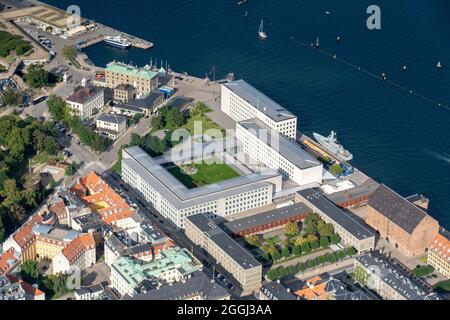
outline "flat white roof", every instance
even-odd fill
[[[292,119],[297,117],[286,109],[243,80],[238,80],[232,82],[224,83],[223,86],[224,86],[249,103],[258,110],[266,115],[276,122]]]

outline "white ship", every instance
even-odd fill
[[[261,20],[260,26],[258,32],[259,36],[261,39],[265,39],[267,38],[267,34],[263,31],[263,20]]]
[[[316,141],[327,151],[341,158],[345,161],[350,161],[353,159],[353,155],[340,144],[337,139],[336,134],[333,130],[330,135],[326,137],[316,133],[312,133]]]
[[[106,44],[119,48],[124,49],[128,48],[131,46],[131,42],[126,39],[119,36],[114,36],[116,37],[111,36],[107,36],[104,40]]]

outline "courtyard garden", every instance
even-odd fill
[[[324,266],[328,264],[332,264],[346,259],[346,258],[354,256],[357,252],[355,248],[349,247],[342,250],[335,252],[327,253],[308,260],[305,262],[300,262],[295,265],[292,265],[288,267],[279,266],[279,267],[274,266],[268,271],[267,276],[271,281],[279,279],[285,277],[289,275],[295,276],[296,274],[301,273],[314,268],[318,266]]]
[[[296,222],[287,223],[284,227],[282,236],[277,236],[265,239],[260,235],[253,235],[245,238],[246,246],[256,255],[257,259],[266,264],[271,262],[273,266],[299,257],[304,256],[327,249],[333,244],[336,245],[340,243],[340,236],[334,232],[334,228],[332,224],[328,224],[323,221],[318,214],[313,213],[306,218],[302,226]]]
[[[240,176],[234,169],[229,166],[225,164],[219,163],[214,163],[210,164],[204,162],[194,163],[194,164],[179,166],[175,166],[171,168],[168,168],[168,171],[188,188],[190,189],[203,186],[212,184],[231,179],[238,177]]]

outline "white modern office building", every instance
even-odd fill
[[[123,150],[122,171],[122,176],[125,182],[138,191],[154,208],[175,225],[181,228],[185,228],[185,221],[188,216],[204,212],[210,218],[223,217],[244,211],[264,206],[272,203],[274,194],[282,190],[282,176],[274,170],[269,169],[256,173],[193,189],[189,189],[139,147],[131,147]]]
[[[297,117],[293,114],[243,80],[229,82],[222,84],[221,91],[221,110],[237,122],[256,118],[272,129],[292,139],[296,140],[297,122]]]
[[[236,124],[236,138],[243,143],[243,151],[259,163],[261,163],[270,168],[278,170],[281,175],[286,179],[290,179],[299,185],[303,186],[314,183],[322,184],[323,168],[323,164],[314,158],[301,148],[299,144],[287,138],[283,135],[270,128],[261,121],[257,119],[253,119],[240,122]]]

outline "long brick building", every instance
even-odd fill
[[[297,203],[292,205],[285,207],[272,210],[240,219],[233,220],[224,224],[223,227],[227,232],[233,236],[246,236],[270,231],[278,229],[291,222],[296,222],[304,220],[313,211],[303,203]]]
[[[368,203],[366,215],[366,223],[379,232],[381,238],[384,238],[408,256],[415,256],[425,253],[434,241],[439,231],[439,225],[437,221],[430,216],[418,206],[412,203],[384,185],[381,185],[371,196]]]

